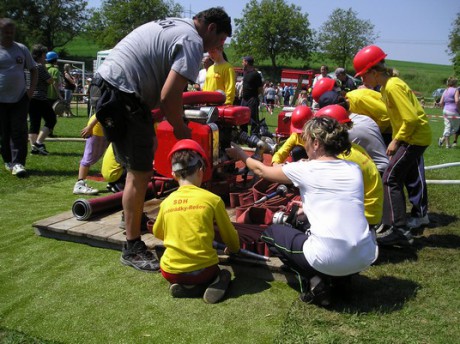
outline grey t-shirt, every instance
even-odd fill
[[[199,71],[203,53],[203,42],[195,27],[193,20],[186,18],[166,18],[168,19],[147,23],[134,30],[116,45],[99,68],[97,72],[110,84],[123,92],[134,93],[146,104],[152,109],[159,106],[161,90],[170,71],[173,70],[191,81],[195,81]]]
[[[36,64],[26,46],[21,43],[14,42],[12,46],[7,48],[0,46],[0,103],[16,103],[23,97],[26,90],[26,79],[24,69],[30,70],[36,67]]]
[[[386,169],[389,162],[388,156],[386,154],[386,146],[384,142],[378,126],[374,120],[365,115],[350,113],[350,118],[353,122],[353,126],[351,130],[349,130],[349,138],[351,142],[358,144],[364,148],[375,163],[380,173],[383,173]]]

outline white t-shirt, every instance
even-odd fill
[[[286,175],[300,191],[304,211],[308,218],[311,225],[309,238],[305,243],[303,249],[306,259],[313,268],[325,274],[333,276],[343,276],[359,272],[370,266],[376,259],[378,255],[378,248],[374,234],[369,229],[364,213],[364,197],[362,173],[358,165],[352,162],[342,160],[324,161],[315,160],[311,161],[304,161],[283,165],[283,171]]]
[[[168,18],[164,20],[147,23],[135,29],[116,45],[98,69],[98,73],[109,83],[123,92],[136,93],[151,109],[159,106],[161,90],[170,71],[173,70],[194,83],[199,72],[203,53],[203,41],[196,29],[192,19]]]
[[[204,86],[205,80],[206,82],[206,78],[207,70],[204,68],[200,70],[197,78],[195,82],[197,84],[199,84],[200,88],[200,90],[202,90]]]

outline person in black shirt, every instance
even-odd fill
[[[241,106],[246,106],[250,108],[251,114],[251,135],[254,129],[258,127],[259,123],[259,96],[262,92],[262,86],[263,86],[261,74],[255,69],[254,64],[254,60],[252,56],[245,56],[242,62],[244,71],[243,82],[242,99]],[[248,133],[248,125],[242,125],[240,129]]]

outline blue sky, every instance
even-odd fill
[[[457,14],[460,10],[460,0],[454,0],[387,0],[382,2],[361,0],[329,0],[325,1],[317,0],[287,1],[301,7],[303,13],[308,13],[311,28],[318,30],[336,8],[346,9],[351,8],[358,13],[358,19],[368,20],[375,26],[374,31],[380,36],[376,42],[388,55],[388,59],[441,64],[451,64],[449,55],[447,53],[448,37]],[[181,4],[187,12],[196,13],[207,8],[215,6],[223,6],[229,15],[233,18],[241,18],[243,10],[248,1],[242,0],[217,1],[213,0],[175,0],[175,2]],[[88,0],[89,6],[94,7],[99,7],[102,0]]]

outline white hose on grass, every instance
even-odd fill
[[[445,168],[449,167],[460,166],[460,162],[454,162],[452,163],[447,163],[438,165],[426,166],[425,165],[425,170],[429,170]]]
[[[438,184],[447,185],[456,184],[460,184],[460,180],[426,180],[426,183],[429,184]]]
[[[429,170],[440,169],[449,167],[460,166],[460,162],[454,162],[452,163],[448,163],[436,165],[428,166],[425,167],[425,170]],[[460,184],[460,180],[426,180],[427,185],[428,184],[439,184],[443,185]]]

